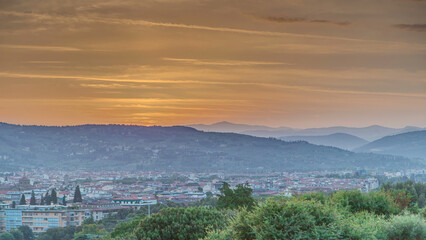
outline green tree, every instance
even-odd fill
[[[32,190],[30,201],[30,205],[37,205],[36,202],[36,200],[34,190]]]
[[[159,240],[163,239],[178,240],[188,240],[204,238],[209,230],[221,229],[224,225],[224,219],[221,213],[215,209],[201,208],[190,208],[171,208],[163,209],[160,213],[154,214],[150,217],[147,217],[142,220],[139,226],[136,230],[136,235],[138,239],[144,239]]]
[[[252,195],[252,189],[248,185],[248,183],[242,184],[238,184],[234,190],[230,188],[230,186],[227,182],[223,182],[223,186],[219,189],[220,193],[218,196],[217,208],[222,209],[228,208],[229,209],[236,209],[240,207],[244,207],[250,210],[255,206],[255,201]]]
[[[33,240],[35,238],[34,235],[34,234],[31,228],[27,226],[19,226],[18,229],[20,231],[23,233],[24,240]]]
[[[62,199],[62,205],[65,206],[67,205],[66,196],[65,194]]]
[[[45,205],[51,205],[51,198],[49,194],[48,193],[47,191],[44,198],[45,200]]]
[[[73,202],[75,203],[80,202],[82,202],[82,198],[81,194],[80,187],[77,185],[75,189]]]
[[[0,240],[14,240],[14,237],[11,233],[7,232],[3,232],[5,233],[1,233],[0,236]]]
[[[372,192],[364,194],[359,191],[340,191],[331,196],[331,202],[336,205],[345,208],[349,211],[353,213],[365,211],[379,215],[389,215],[397,213],[399,211],[397,207],[392,198],[383,192]]]
[[[23,195],[22,193],[21,198],[19,204],[20,205],[26,205],[26,201],[24,193]]]
[[[41,198],[40,206],[41,205],[46,205],[46,202],[44,197],[42,193]]]
[[[417,215],[407,215],[403,216],[393,216],[388,223],[384,226],[383,231],[387,239],[396,239],[394,240],[401,239],[411,239],[415,240],[419,239],[426,239],[426,221],[421,217]]]
[[[51,192],[50,198],[52,203],[56,205],[58,203],[57,198],[57,194],[55,189],[52,189]]]
[[[42,233],[38,236],[37,240],[71,240],[74,238],[74,234],[81,231],[81,227],[70,226],[68,227],[49,228],[46,232]]]
[[[24,236],[22,232],[17,229],[14,229],[9,232],[13,235],[14,239],[15,240],[24,240]]]

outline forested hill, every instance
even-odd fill
[[[62,169],[107,169],[183,171],[216,171],[220,170],[232,172],[302,170],[356,168],[408,168],[424,166],[423,164],[401,157],[378,155],[367,153],[355,153],[331,147],[318,146],[303,142],[287,142],[270,138],[263,138],[231,133],[221,133],[203,132],[187,127],[153,127],[114,125],[88,125],[64,127],[24,126],[5,124],[0,124],[0,163],[3,169],[10,169],[18,167],[40,167]]]
[[[388,136],[372,142],[361,147],[355,150],[362,152],[370,152],[387,154],[391,154],[409,157],[416,158],[422,158],[426,160],[426,130],[422,131],[418,131]]]

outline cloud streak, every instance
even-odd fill
[[[58,46],[48,46],[28,45],[18,45],[4,44],[0,44],[0,48],[19,49],[27,50],[40,51],[57,51],[62,52],[77,51],[81,51],[81,49],[72,47]]]
[[[412,31],[421,32],[425,32],[426,30],[426,24],[395,24],[394,27],[405,30]]]
[[[194,59],[174,58],[163,58],[163,60],[177,62],[186,63],[184,64],[203,65],[207,65],[228,66],[243,66],[264,65],[288,65],[290,64],[279,62],[273,62],[253,61],[248,61],[228,60],[213,60],[215,61],[209,60]]]
[[[329,24],[341,26],[347,26],[351,24],[350,22],[346,21],[335,21],[319,19],[309,19],[303,18],[283,17],[278,17],[274,16],[260,17],[255,16],[256,19],[258,19],[273,23],[312,23]]]
[[[73,17],[59,16],[54,16],[45,14],[17,12],[13,11],[0,11],[0,14],[25,17],[32,17],[41,20],[52,20],[56,22],[69,23],[83,22],[88,23],[96,23],[141,26],[150,26],[163,27],[178,28],[200,30],[219,32],[224,32],[245,34],[278,37],[285,37],[306,38],[315,39],[336,40],[343,41],[366,42],[381,42],[383,41],[368,40],[356,38],[339,37],[322,35],[304,34],[284,32],[265,31],[223,27],[217,27],[198,25],[174,23],[156,22],[144,20],[123,19],[111,18],[89,17],[77,16]]]

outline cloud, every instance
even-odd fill
[[[0,48],[22,49],[26,50],[45,51],[81,51],[81,49],[76,48],[72,47],[58,46],[47,46],[29,45],[18,45],[4,44],[0,44]]]
[[[207,65],[228,66],[243,66],[264,65],[288,65],[287,63],[277,62],[272,62],[252,61],[247,61],[227,60],[214,60],[216,61],[208,60],[193,59],[173,58],[163,58],[163,60],[170,61],[179,62],[188,64],[199,65]]]
[[[400,29],[402,29],[410,31],[422,32],[426,31],[426,24],[397,24],[393,26]]]
[[[350,22],[346,21],[334,21],[319,19],[308,19],[302,18],[282,17],[271,16],[265,17],[260,17],[254,16],[255,19],[258,19],[274,23],[319,23],[336,25],[341,26],[346,26],[351,24]]]
[[[32,17],[41,21],[51,20],[57,23],[75,23],[77,22],[94,23],[126,25],[141,26],[152,26],[176,28],[190,29],[210,31],[221,32],[239,33],[244,34],[279,37],[286,37],[307,38],[314,39],[337,40],[345,41],[366,42],[380,42],[382,41],[368,40],[356,38],[339,37],[320,35],[279,32],[255,30],[242,29],[238,28],[220,27],[215,27],[199,25],[186,24],[174,23],[158,22],[143,20],[139,20],[127,19],[91,17],[76,16],[72,17],[62,16],[54,16],[45,14],[31,13],[27,13],[12,11],[0,11],[0,15],[8,15],[26,17]]]

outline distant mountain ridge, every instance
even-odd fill
[[[359,147],[364,145],[368,143],[366,140],[349,134],[341,133],[334,133],[334,134],[319,136],[297,136],[281,137],[280,139],[287,141],[306,141],[312,144],[337,147],[342,149],[351,150]]]
[[[212,172],[218,171],[229,172],[274,172],[278,171],[368,168],[395,169],[424,167],[426,163],[411,160],[406,158],[365,153],[356,153],[336,148],[313,145],[303,141],[289,142],[271,138],[263,138],[231,133],[202,132],[192,128],[179,126],[171,127],[153,127],[118,125],[89,125],[62,127],[28,126],[5,124],[0,124],[0,165],[2,169],[31,168],[65,169],[70,170],[76,169],[137,170]]]
[[[367,152],[376,153],[397,155],[409,157],[414,158],[421,158],[426,159],[426,130],[421,131],[417,131],[388,136],[382,138],[367,144],[361,147],[356,149],[357,152]]]
[[[348,127],[340,126],[320,128],[297,129],[286,127],[279,127],[275,128],[271,127],[256,125],[238,124],[227,122],[220,122],[215,124],[207,125],[198,124],[189,126],[202,131],[225,132],[230,132],[239,133],[261,137],[273,137],[277,138],[293,136],[317,136],[328,135],[336,133],[343,133],[351,135],[370,141],[376,140],[385,136],[408,132],[421,130],[425,130],[426,128],[422,128],[413,126],[409,126],[402,128],[390,128],[377,125],[374,125],[366,127]]]

